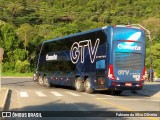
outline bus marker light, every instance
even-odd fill
[[[117,86],[117,83],[113,82],[112,81],[112,85]]]
[[[108,74],[108,78],[113,79],[111,80],[116,80],[115,76],[114,75],[113,65],[111,63],[109,66]]]
[[[143,83],[140,83],[139,86],[143,86]]]
[[[142,79],[142,81],[145,80],[146,76],[145,71],[146,73],[146,67],[144,67],[142,73],[141,81]]]

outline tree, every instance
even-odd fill
[[[159,48],[160,44],[160,43],[153,45],[152,48],[152,58],[153,62],[152,60],[152,66],[155,72],[157,72],[159,78],[160,76],[160,68],[159,70],[160,66],[160,62],[159,64],[160,58],[160,51],[159,53],[160,49],[160,46]],[[150,50],[151,49],[147,48],[146,55],[146,65],[148,69],[150,65],[150,58],[149,54]]]
[[[4,46],[6,52],[7,51],[14,50],[17,46],[18,48],[18,42],[15,31],[15,28],[11,25],[7,23],[1,27],[1,33]]]
[[[149,18],[142,21],[142,25],[146,27],[146,28],[150,30],[153,42],[157,43],[155,41],[159,39],[155,39],[160,35],[160,18],[154,17],[149,17]]]
[[[4,21],[0,20],[0,47],[4,48],[4,44],[3,37],[1,32],[1,28],[6,24]]]
[[[25,23],[27,24],[23,24],[20,26],[21,27],[17,29],[17,34],[19,38],[23,43],[25,49],[27,52],[27,48],[29,43],[32,39],[34,35],[34,31],[33,27],[29,24]]]
[[[12,17],[14,17],[19,14],[21,13],[24,8],[20,3],[16,2],[11,2],[11,3],[7,5],[7,9],[11,14]]]

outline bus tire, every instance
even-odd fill
[[[93,88],[92,88],[90,79],[88,77],[85,81],[85,92],[89,93],[90,94],[94,92]]]
[[[47,87],[51,87],[51,84],[50,84],[48,79],[45,75],[43,78],[44,86]]]
[[[113,91],[111,92],[115,95],[119,95],[123,92],[120,90],[115,90],[117,91]]]
[[[83,84],[82,79],[83,78],[79,77],[77,79],[76,77],[75,83],[75,87],[76,91],[80,92],[84,92],[84,82]]]
[[[37,82],[38,81],[38,77],[35,73],[33,76],[33,82]]]
[[[41,74],[38,79],[38,81],[39,85],[43,86],[44,85],[43,76]]]

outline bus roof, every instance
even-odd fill
[[[82,32],[68,35],[63,37],[53,39],[49,40],[43,42],[43,44],[50,42],[61,40],[67,38],[76,36],[81,35],[92,32],[98,31],[103,29],[103,27],[95,29]]]
[[[44,44],[50,42],[61,40],[67,38],[76,36],[81,35],[92,32],[98,31],[103,29],[107,29],[109,27],[115,27],[113,28],[118,27],[122,27],[131,28],[140,29],[142,28],[131,26],[133,25],[116,25],[114,26],[106,26],[99,28],[94,29],[86,31],[73,34],[68,35],[63,37],[52,39],[45,41],[41,44]]]

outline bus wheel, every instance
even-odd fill
[[[84,85],[81,78],[79,76],[77,79],[76,77],[75,85],[76,91],[81,92],[85,91],[84,90]]]
[[[38,81],[38,77],[35,73],[33,76],[33,82],[37,82]]]
[[[43,78],[44,86],[49,87],[52,85],[50,84],[48,79],[45,75]]]
[[[119,95],[123,92],[120,90],[116,90],[118,91],[112,91],[112,93],[116,95]]]
[[[38,79],[38,83],[42,86],[44,85],[43,76],[41,74]]]
[[[93,88],[92,88],[90,79],[88,77],[85,82],[85,92],[90,93],[90,94],[94,92]]]

